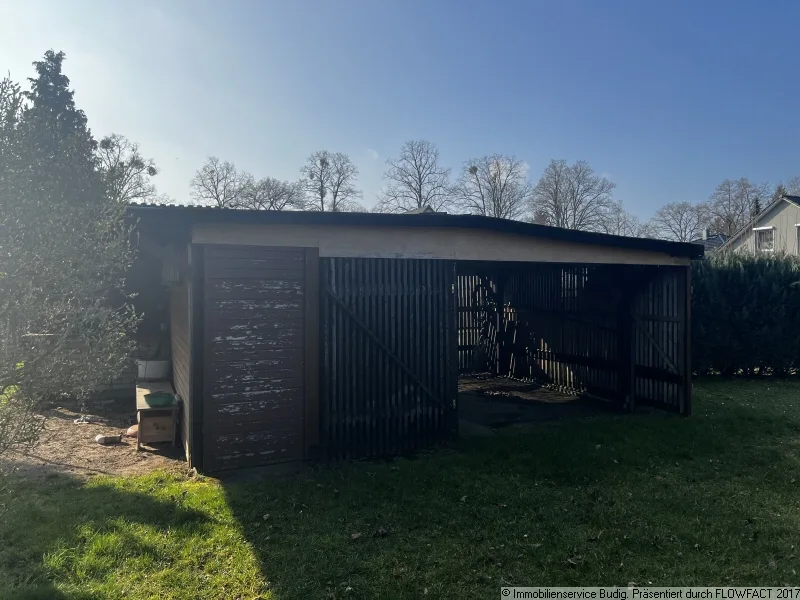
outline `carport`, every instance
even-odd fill
[[[702,256],[701,246],[587,233],[472,215],[275,212],[176,206],[131,206],[129,215],[137,220],[140,251],[160,258],[170,297],[170,328],[174,386],[183,403],[183,438],[188,460],[201,470],[216,471],[294,460],[365,457],[407,453],[453,436],[458,428],[458,373],[481,369],[493,376],[536,382],[551,389],[587,395],[626,411],[646,403],[687,415],[691,409],[689,282],[691,259]]]

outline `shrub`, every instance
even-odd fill
[[[800,367],[800,257],[778,254],[718,253],[693,265],[693,299],[692,312],[693,368],[698,373],[719,372],[725,375],[765,373],[784,374]]]

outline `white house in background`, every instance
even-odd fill
[[[721,246],[720,250],[744,251],[756,253],[770,253],[777,252],[797,255],[800,254],[800,196],[785,195],[770,204],[746,225]]]

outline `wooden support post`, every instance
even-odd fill
[[[451,435],[456,441],[459,437],[459,410],[458,395],[459,359],[459,332],[458,328],[459,308],[458,285],[458,263],[453,261],[452,266],[447,268],[451,271],[450,287],[452,295],[450,299],[450,307],[451,313],[448,320],[448,333],[449,339],[447,344],[449,365],[448,377],[449,383],[448,398],[452,403],[450,414],[451,421],[450,426]]]
[[[692,342],[691,333],[692,276],[691,265],[684,268],[685,272],[683,279],[684,283],[682,287],[683,297],[679,299],[683,307],[682,314],[683,329],[682,334],[682,372],[683,382],[680,406],[680,411],[683,416],[690,416],[692,411],[692,375],[691,346]]]
[[[190,284],[189,305],[190,381],[191,423],[189,428],[191,437],[190,450],[190,466],[202,470],[204,461],[203,456],[204,449],[203,428],[204,383],[203,373],[205,366],[205,329],[204,325],[205,281],[204,247],[196,244],[191,244],[189,248],[190,270]]]
[[[305,253],[305,292],[304,315],[305,334],[304,355],[304,414],[305,458],[317,458],[322,455],[319,451],[321,422],[320,417],[320,388],[319,384],[320,376],[320,303],[319,252],[318,248],[306,248]]]
[[[634,311],[636,287],[631,284],[626,274],[622,275],[620,283],[621,294],[618,316],[618,350],[619,354],[618,391],[622,408],[628,412],[633,412],[635,408],[635,353],[634,330]]]

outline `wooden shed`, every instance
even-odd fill
[[[480,216],[427,213],[405,215],[252,211],[181,206],[137,205],[128,210],[137,223],[139,251],[160,258],[170,297],[170,330],[174,385],[183,402],[182,435],[187,458],[194,467],[210,472],[295,460],[389,455],[408,452],[453,435],[458,423],[458,374],[473,367],[479,347],[487,369],[496,376],[542,381],[558,389],[584,392],[628,411],[641,402],[689,415],[691,404],[690,341],[690,264],[702,254],[702,246],[580,232]]]

